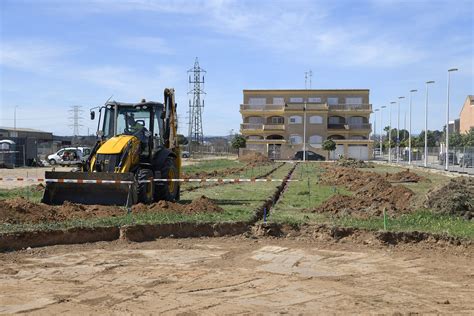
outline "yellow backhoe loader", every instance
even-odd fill
[[[122,103],[114,101],[107,101],[105,105],[98,108],[99,114],[97,135],[99,139],[93,148],[89,157],[77,172],[45,172],[46,186],[42,202],[48,204],[61,204],[67,201],[84,204],[116,205],[129,206],[136,203],[150,203],[160,200],[174,201],[179,200],[180,190],[179,182],[171,181],[157,181],[157,179],[175,179],[180,177],[181,161],[178,143],[176,105],[174,95],[174,89],[164,89],[164,103],[143,100],[138,103]],[[91,119],[95,119],[95,107],[91,112]]]

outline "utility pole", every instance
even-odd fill
[[[191,153],[193,149],[192,147],[201,145],[203,142],[202,109],[204,106],[204,100],[201,100],[201,95],[205,95],[204,88],[204,74],[206,71],[199,66],[198,58],[196,57],[193,69],[188,70],[190,90],[189,89],[188,95],[192,95],[192,99],[189,100],[189,125],[188,140],[189,152]]]

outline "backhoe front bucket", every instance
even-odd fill
[[[74,203],[87,204],[130,206],[136,202],[136,181],[133,173],[81,172],[45,172],[46,187],[41,203],[56,205],[63,204],[66,200]]]

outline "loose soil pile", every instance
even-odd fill
[[[262,154],[257,152],[253,153],[250,153],[239,157],[239,161],[244,162],[252,163],[259,162],[271,162],[271,160],[269,158]]]
[[[25,223],[57,222],[75,219],[84,219],[108,217],[115,217],[124,215],[126,212],[123,208],[116,206],[88,205],[78,204],[67,202],[59,206],[53,206],[40,203],[34,203],[22,198],[12,198],[14,199],[0,200],[0,223],[16,224]],[[224,210],[213,201],[204,196],[202,196],[192,201],[190,204],[182,204],[163,201],[148,205],[139,204],[132,207],[132,213],[176,212],[181,213],[190,214],[202,212],[221,212]]]
[[[469,220],[474,218],[474,178],[459,177],[451,179],[448,183],[440,186],[429,191],[427,194],[424,206],[438,213],[452,215],[461,216]]]
[[[359,160],[351,158],[340,158],[340,159],[336,161],[336,165],[341,167],[360,168],[374,168],[374,165],[371,163],[367,163],[362,160]]]
[[[161,201],[149,205],[141,204],[134,205],[132,208],[132,212],[140,213],[147,212],[174,212],[187,214],[202,213],[219,213],[225,211],[219,206],[218,206],[214,200],[210,199],[205,196],[200,197],[195,199],[189,204],[182,204],[165,201]]]
[[[326,184],[335,185],[342,185],[354,192],[354,196],[335,195],[313,210],[313,212],[324,213],[332,213],[337,216],[351,215],[361,217],[378,216],[382,214],[385,208],[388,215],[392,216],[410,211],[410,200],[414,193],[409,189],[403,186],[394,186],[381,175],[373,172],[365,172],[349,168],[329,168],[322,177],[322,182]]]
[[[387,173],[385,178],[389,181],[394,182],[414,182],[425,181],[429,181],[429,179],[423,177],[417,174],[412,172],[408,169],[407,170],[396,173]]]

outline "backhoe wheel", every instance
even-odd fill
[[[139,169],[137,173],[138,187],[137,191],[138,199],[139,203],[149,204],[153,202],[155,185],[153,179],[154,174],[152,170],[148,169]]]
[[[166,181],[168,182],[157,183],[156,188],[156,193],[155,200],[177,201],[179,198],[179,182],[173,181]],[[178,170],[175,163],[175,158],[169,156],[165,161],[164,165],[161,168],[161,177],[165,178],[170,180],[179,178]]]

